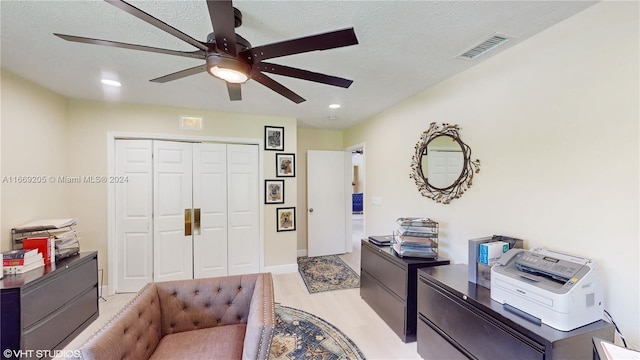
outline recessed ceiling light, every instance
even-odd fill
[[[121,83],[117,81],[113,80],[105,79],[101,79],[101,82],[106,85],[118,87],[122,86],[121,85]]]
[[[330,104],[329,107],[331,109],[337,109],[341,107],[341,105],[339,104]]]

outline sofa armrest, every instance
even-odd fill
[[[148,359],[155,350],[161,338],[161,318],[160,307],[157,290],[154,284],[150,283],[145,286],[121,311],[83,344],[78,351],[73,351],[74,359],[99,360],[122,359],[139,360]]]
[[[275,322],[274,298],[272,277],[271,273],[261,273],[256,280],[254,291],[251,301],[244,342],[243,351],[243,359],[255,359],[264,360],[268,359]]]

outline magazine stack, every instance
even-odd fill
[[[435,258],[438,256],[438,223],[430,219],[426,218],[405,217],[396,219],[398,226],[394,232],[392,248],[398,256],[402,257]]]

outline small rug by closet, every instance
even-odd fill
[[[298,309],[276,304],[275,311],[275,322],[274,335],[271,346],[269,360],[290,359],[364,359],[363,355],[357,346],[349,338],[333,325],[314,315]]]
[[[335,290],[358,288],[360,285],[360,276],[352,269],[337,255],[327,255],[329,256],[307,257],[298,257],[297,260],[299,272],[309,292],[314,293]]]

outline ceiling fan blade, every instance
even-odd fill
[[[126,12],[158,28],[204,51],[210,51],[206,44],[199,41],[167,24],[145,12],[126,2],[121,0],[104,0],[112,5],[117,7]]]
[[[195,67],[176,72],[171,74],[150,80],[151,82],[164,83],[182,78],[200,73],[206,71],[206,65],[200,65]]]
[[[292,101],[297,104],[306,101],[306,100],[295,93],[281,84],[262,73],[257,73],[251,78],[254,80],[269,88]]]
[[[298,38],[270,44],[259,46],[242,51],[240,55],[247,59],[254,64],[266,59],[319,50],[324,50],[359,44],[353,28],[348,28],[340,30],[304,37]]]
[[[222,0],[207,0],[207,4],[217,47],[226,53],[234,57],[236,56],[236,40],[235,27],[234,12],[231,0],[220,1]]]
[[[68,35],[54,33],[54,35],[67,41],[90,44],[106,46],[150,52],[173,55],[201,59],[205,59],[206,57],[205,53],[200,50],[189,52],[177,51],[159,48],[145,46],[98,39],[94,39],[90,38]]]
[[[346,88],[348,88],[354,81],[329,75],[313,72],[306,70],[270,63],[261,62],[256,65],[258,71],[260,71],[306,80],[331,85]]]
[[[229,97],[231,101],[235,101],[242,100],[241,91],[241,84],[231,83],[227,82],[227,87],[229,95]]]

